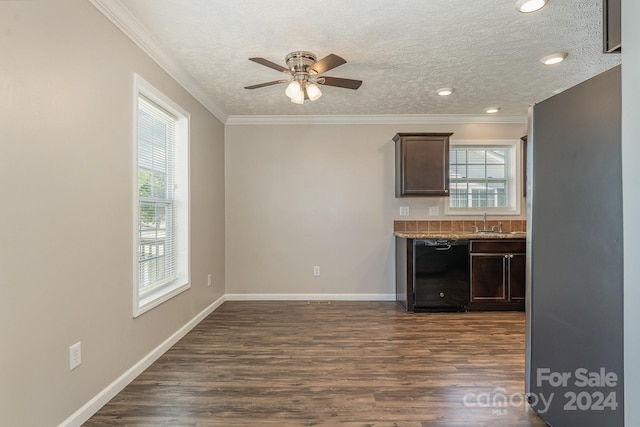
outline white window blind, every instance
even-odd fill
[[[136,156],[135,187],[135,244],[136,269],[134,276],[134,318],[190,288],[189,225],[189,118],[188,113],[148,83],[136,75],[134,79],[135,85]]]
[[[492,214],[511,215],[519,215],[522,194],[520,180],[521,174],[519,144],[518,140],[460,140],[451,142],[449,154],[449,196],[444,211],[448,215],[474,215],[488,212]]]
[[[508,191],[510,191],[509,172],[509,163],[510,149],[505,147],[456,146],[450,150],[450,207],[503,207],[508,206]]]
[[[175,127],[177,119],[143,96],[140,96],[138,102],[138,136],[139,224],[138,228],[139,254],[139,295],[144,297],[157,288],[176,278],[175,235],[175,197],[174,193],[175,181]]]

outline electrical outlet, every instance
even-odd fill
[[[320,266],[314,266],[313,269],[313,276],[320,276]]]
[[[212,282],[212,275],[213,274],[209,273],[207,279],[207,286],[211,286]]]
[[[429,216],[438,216],[439,214],[439,207],[437,206],[430,206],[428,210]]]
[[[72,370],[79,366],[81,363],[81,342],[77,342],[77,343],[69,347],[69,369]]]
[[[410,211],[408,206],[403,206],[405,207],[400,207],[399,215],[402,216],[408,216],[410,215]]]

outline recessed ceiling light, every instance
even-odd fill
[[[486,109],[485,108],[485,112],[489,114],[494,114],[499,112],[500,111],[500,107],[490,107]]]
[[[451,95],[454,91],[454,89],[452,88],[442,88],[437,90],[437,94],[440,96],[447,96]]]
[[[546,65],[553,65],[561,62],[569,55],[565,52],[559,52],[546,56],[541,59],[541,62]]]
[[[548,0],[518,0],[516,3],[516,9],[523,13],[527,13],[534,12],[540,9],[545,6]]]

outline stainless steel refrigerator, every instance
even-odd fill
[[[527,149],[527,205],[528,211],[526,393],[533,409],[552,427],[623,426],[623,254],[621,152],[621,70],[619,66],[530,107]]]

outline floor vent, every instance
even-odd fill
[[[331,304],[331,301],[307,301],[307,304],[310,305],[327,305]]]

